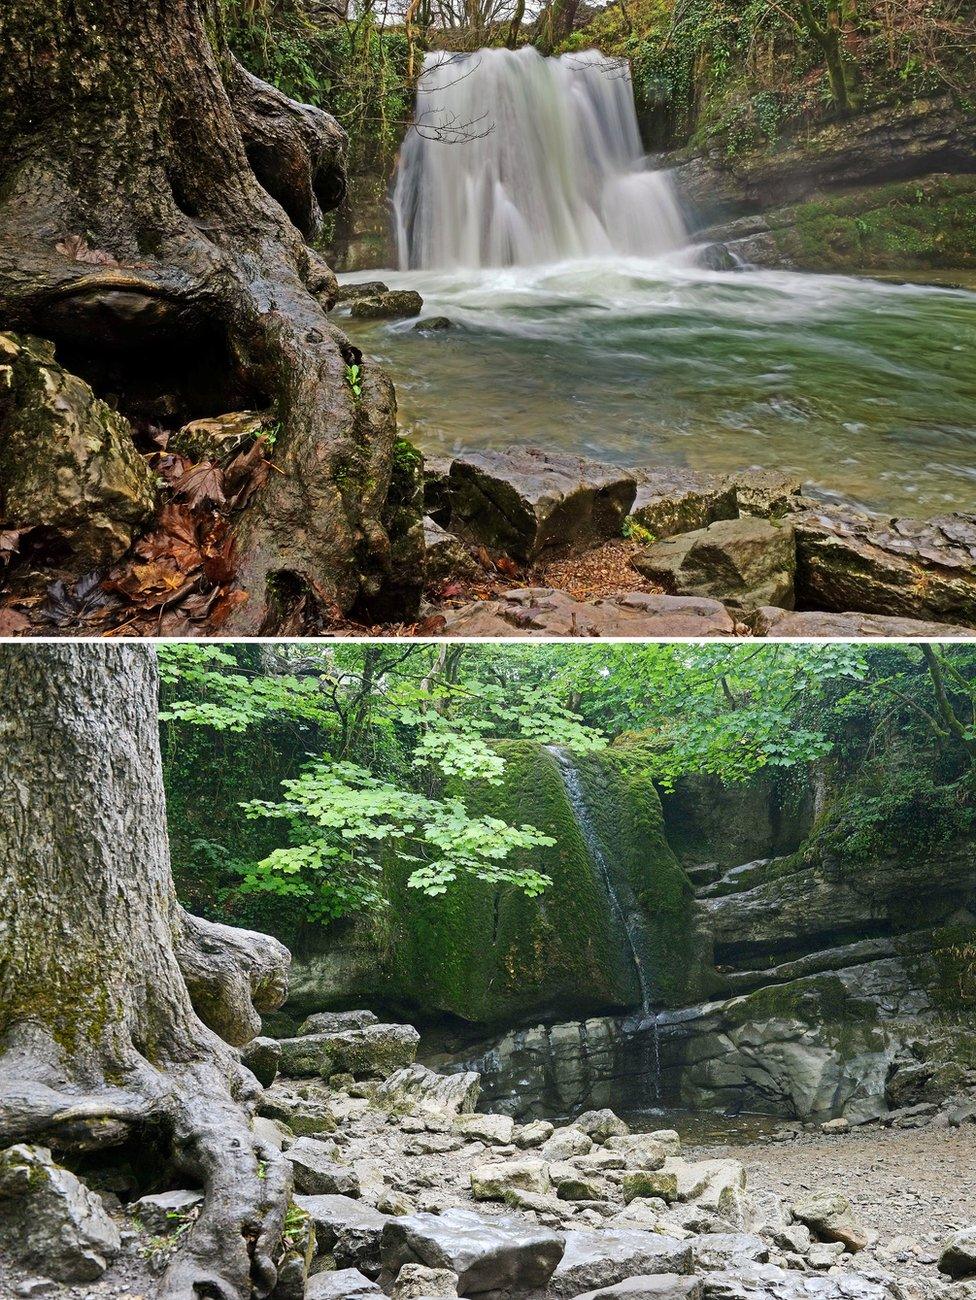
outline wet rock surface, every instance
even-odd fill
[[[351,301],[350,314],[357,319],[400,319],[418,316],[423,308],[423,300],[420,294],[412,290],[386,290],[372,294],[357,294]]]

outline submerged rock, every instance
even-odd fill
[[[577,601],[564,592],[547,588],[526,588],[506,592],[499,600],[471,603],[447,614],[443,635],[464,637],[495,636],[543,636],[702,637],[735,635],[740,626],[725,607],[717,601],[699,597],[655,595],[637,592],[616,598]]]
[[[769,605],[791,608],[794,602],[793,582],[795,559],[793,531],[789,524],[777,524],[765,519],[747,517],[715,522],[706,528],[651,544],[632,561],[637,570],[670,592],[722,599],[747,610]]]
[[[45,1275],[66,1283],[82,1283],[96,1281],[121,1250],[120,1231],[104,1210],[101,1199],[87,1189],[72,1173],[54,1163],[49,1149],[20,1143],[0,1152],[0,1244],[11,1259],[28,1268],[43,1270]]]
[[[415,331],[423,333],[446,331],[454,327],[454,323],[448,318],[443,316],[436,316],[421,319],[412,327]]]
[[[462,537],[519,560],[530,561],[546,551],[593,543],[617,536],[636,494],[636,481],[630,472],[579,457],[544,452],[536,449],[514,448],[504,451],[472,452],[453,459],[447,486],[452,530]]]
[[[439,1214],[420,1214],[391,1220],[383,1231],[382,1262],[385,1274],[394,1275],[407,1263],[421,1263],[430,1268],[449,1269],[458,1275],[458,1294],[472,1298],[487,1292],[512,1292],[517,1294],[545,1288],[563,1254],[564,1242],[560,1235],[516,1216],[485,1217],[472,1211],[450,1208]]]
[[[57,364],[51,344],[29,336],[0,333],[0,520],[6,529],[42,529],[68,551],[71,565],[84,569],[98,567],[122,556],[137,530],[151,519],[155,503],[154,479],[146,461],[136,450],[128,421],[98,398],[86,383]]]

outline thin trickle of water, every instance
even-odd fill
[[[651,966],[649,941],[637,901],[629,890],[625,890],[608,863],[597,831],[590,815],[578,770],[567,750],[551,745],[549,750],[556,762],[569,800],[593,864],[604,885],[612,914],[629,945],[640,992],[641,1010],[638,1033],[648,1049],[641,1072],[652,1078],[655,1100],[661,1096],[661,1067],[658,1016],[652,1005],[655,984]]]
[[[684,222],[668,174],[646,168],[639,135],[629,65],[593,50],[545,59],[529,46],[519,50],[484,49],[468,56],[437,52],[427,56],[418,86],[414,122],[401,152],[393,201],[400,268],[470,268],[540,264],[610,254],[651,256],[681,247],[687,242]]]

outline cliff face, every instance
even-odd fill
[[[467,1051],[464,1058],[486,1072],[486,1096],[492,1104],[521,1115],[564,1113],[601,1104],[645,1106],[654,1102],[822,1120],[840,1115],[859,1122],[908,1106],[934,1106],[976,1081],[976,1037],[971,1014],[976,995],[976,864],[969,839],[950,839],[928,853],[908,836],[901,852],[881,855],[837,853],[832,829],[859,792],[813,771],[803,779],[761,776],[750,784],[726,790],[710,779],[685,780],[664,801],[666,831],[697,891],[694,925],[713,949],[716,974],[726,997],[664,1009],[650,1021],[635,1016],[513,1030],[487,1052]]]

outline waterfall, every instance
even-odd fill
[[[640,992],[641,1002],[640,1034],[650,1031],[643,1039],[649,1049],[650,1059],[644,1057],[644,1072],[653,1078],[655,1099],[661,1095],[661,1068],[658,1017],[652,1006],[654,987],[650,941],[638,900],[629,884],[619,873],[612,870],[590,813],[578,770],[568,752],[561,747],[548,746],[560,771],[564,787],[594,867],[605,888],[612,915],[628,942]]]
[[[645,168],[628,63],[589,50],[546,59],[527,46],[519,50],[485,49],[466,56],[439,52],[427,56],[418,86],[414,122],[401,152],[393,202],[400,269],[529,265],[611,254],[654,256],[682,246],[688,241],[679,207],[668,174]]]

